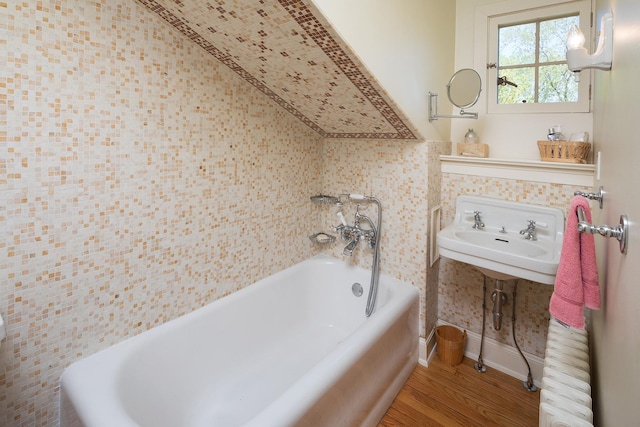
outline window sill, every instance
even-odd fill
[[[593,187],[594,180],[595,164],[579,164],[521,160],[516,160],[492,158],[479,158],[445,155],[441,155],[441,172],[447,173],[519,180],[589,187]]]

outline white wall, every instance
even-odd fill
[[[625,256],[619,252],[617,240],[596,237],[599,244],[597,255],[601,265],[600,274],[602,298],[601,310],[592,312],[593,326],[592,341],[595,391],[594,389],[596,425],[605,426],[626,426],[637,425],[640,414],[638,399],[640,392],[640,286],[638,279],[640,272],[640,230],[637,225],[640,218],[640,171],[638,167],[640,156],[640,147],[637,137],[637,105],[640,98],[640,85],[638,78],[640,67],[640,3],[636,0],[598,0],[597,17],[611,10],[614,17],[614,39],[613,65],[611,72],[597,71],[595,89],[594,132],[596,137],[606,141],[602,151],[602,179],[595,185],[603,185],[606,192],[603,210],[594,209],[594,223],[618,224],[620,213],[627,213],[631,222],[628,252]]]
[[[479,112],[479,120],[451,119],[451,136],[453,143],[462,142],[467,129],[471,126],[479,135],[482,143],[490,144],[490,157],[510,159],[540,160],[536,140],[545,140],[548,127],[561,123],[566,134],[581,131],[587,131],[592,135],[592,113],[573,114],[487,114],[487,91],[484,89],[477,105],[469,110]],[[483,78],[483,89],[486,88],[487,71],[486,66],[486,57],[475,49],[476,35],[475,14],[487,8],[505,9],[520,5],[525,9],[541,3],[562,3],[558,0],[513,0],[505,1],[493,0],[457,0],[456,23],[455,69],[474,68]]]
[[[450,129],[447,120],[428,123],[427,92],[442,89],[453,72],[455,9],[455,1],[421,0],[326,0],[313,0],[316,5],[355,52],[423,135],[430,141],[448,141]]]

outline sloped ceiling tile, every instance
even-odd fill
[[[136,0],[152,12],[157,14],[170,24],[323,137],[336,138],[404,139],[411,140],[422,139],[419,133],[371,74],[331,26],[311,1],[289,0]]]

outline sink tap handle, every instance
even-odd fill
[[[537,221],[532,219],[528,219],[530,220],[527,220],[528,224],[529,227],[542,228],[548,228],[548,224],[544,222]]]
[[[485,225],[482,221],[481,215],[481,211],[477,210],[473,210],[475,211],[465,211],[465,213],[469,212],[468,213],[473,215],[474,217],[474,224],[471,228],[478,230],[482,229],[486,226]]]

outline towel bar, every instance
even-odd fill
[[[577,195],[582,196],[590,200],[597,200],[599,203],[599,208],[601,209],[603,208],[604,196],[604,190],[603,186],[600,186],[599,191],[598,193],[588,193],[580,191],[575,191],[573,195]]]
[[[579,232],[585,234],[599,234],[605,237],[612,237],[618,239],[621,253],[627,254],[628,234],[629,222],[626,214],[622,214],[620,217],[620,222],[615,228],[608,225],[594,226],[587,221],[584,209],[579,206],[577,210],[578,218],[579,222],[577,227]]]

